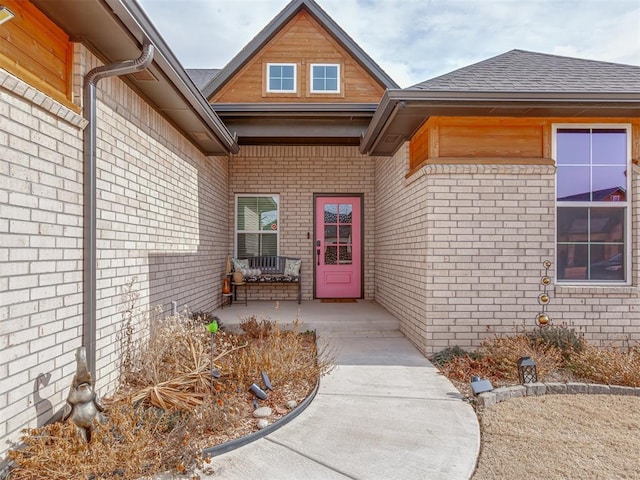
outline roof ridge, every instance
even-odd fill
[[[631,93],[640,93],[640,66],[563,56],[517,49],[506,52],[421,82],[404,90],[410,90],[462,92],[563,92],[584,93],[588,92]]]

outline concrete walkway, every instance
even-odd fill
[[[303,302],[301,306],[294,302],[252,302],[246,307],[237,303],[215,312],[225,326],[235,326],[241,319],[253,314],[286,324],[298,318],[302,321],[301,330],[316,329],[320,342],[327,340],[337,349],[337,369],[322,379],[316,397],[298,417],[278,430],[252,443],[213,458],[214,475],[202,478],[237,480],[265,478],[281,480],[323,479],[434,479],[453,480],[470,478],[474,470],[480,443],[477,418],[471,406],[463,401],[457,391],[398,330],[398,320],[374,302],[340,303]]]

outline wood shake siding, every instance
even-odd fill
[[[0,66],[17,77],[75,111],[79,111],[79,107],[73,104],[72,87],[73,46],[66,34],[28,1],[3,0],[2,5],[7,7],[17,16],[0,27]]]
[[[208,100],[213,103],[312,102],[333,102],[378,103],[385,89],[372,79],[365,71],[329,34],[309,13],[302,11],[273,37],[260,52],[251,58],[233,78]],[[309,77],[310,63],[335,63],[340,65],[340,92],[336,94],[310,92]],[[266,67],[268,63],[293,63],[297,65],[297,78],[296,93],[266,92]]]

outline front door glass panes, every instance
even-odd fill
[[[352,263],[352,211],[353,209],[351,204],[326,204],[324,208],[324,261],[325,265],[344,265]]]

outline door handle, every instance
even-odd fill
[[[320,249],[317,249],[317,266],[320,266],[320,251],[321,253]]]

